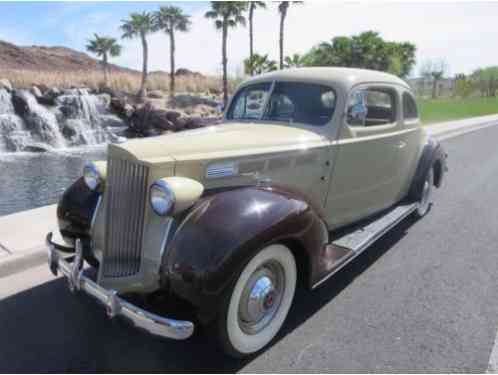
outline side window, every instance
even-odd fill
[[[412,95],[406,92],[403,95],[403,109],[404,119],[407,120],[414,120],[418,119],[418,112],[416,102]]]
[[[312,83],[296,82],[277,82],[270,99],[267,113],[265,119],[270,121],[287,122],[293,122],[316,126],[322,126],[328,123],[332,117],[335,109],[336,99],[335,93],[332,88]]]
[[[374,126],[390,124],[396,121],[396,92],[388,88],[366,88],[357,90],[351,95],[348,107],[347,116],[349,125],[354,126]]]
[[[262,116],[264,111],[264,107],[270,91],[271,83],[262,83],[249,86],[239,91],[234,99],[227,116],[228,119],[239,120],[243,119],[246,120],[251,120],[260,119]]]

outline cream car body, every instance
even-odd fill
[[[417,205],[427,207],[426,198],[432,184],[440,186],[446,166],[444,153],[437,143],[429,139],[420,122],[410,87],[403,81],[389,74],[365,70],[338,68],[299,68],[269,73],[250,79],[241,85],[228,107],[221,125],[213,126],[109,146],[107,165],[98,164],[96,168],[106,178],[101,192],[93,194],[77,183],[66,192],[59,206],[60,232],[71,242],[77,237],[90,239],[83,255],[94,259],[99,269],[98,286],[121,294],[129,292],[149,293],[166,290],[188,301],[197,309],[202,320],[209,321],[219,314],[214,300],[223,298],[230,290],[231,283],[259,248],[277,242],[290,248],[298,261],[298,271],[308,274],[308,286],[315,287],[362,251],[333,242],[336,231],[401,203],[422,196],[420,203],[412,203],[404,213],[413,212]],[[158,180],[166,181],[177,197],[176,209],[167,216],[157,215],[149,203],[151,186]],[[294,86],[303,88],[300,94],[285,96],[285,89]],[[287,257],[289,250],[272,248],[269,254]],[[307,106],[316,106],[317,123],[302,121],[316,112]],[[86,199],[92,211],[79,212]],[[307,90],[317,98],[298,97]],[[285,261],[289,272],[294,261]],[[275,117],[270,114],[281,109]]]

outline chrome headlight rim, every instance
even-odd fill
[[[150,186],[149,193],[149,197],[151,207],[156,214],[160,216],[166,216],[174,211],[176,200],[174,192],[170,185],[164,180],[157,180]],[[161,192],[164,195],[162,199],[156,195]]]
[[[102,185],[103,180],[102,176],[94,162],[89,162],[84,165],[83,171],[83,178],[86,185],[90,190],[95,191],[99,189]]]

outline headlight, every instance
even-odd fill
[[[150,191],[150,203],[154,211],[157,215],[164,216],[172,212],[174,207],[175,201],[175,195],[168,183],[163,180],[158,180],[151,186]]]
[[[94,163],[87,163],[84,168],[83,173],[84,180],[89,189],[94,191],[98,189],[101,184],[102,184],[103,180],[102,176],[97,167]]]

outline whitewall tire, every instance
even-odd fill
[[[235,357],[243,357],[259,351],[269,343],[276,335],[284,322],[292,303],[296,287],[297,275],[297,269],[295,259],[291,251],[285,246],[278,244],[274,244],[263,249],[252,258],[242,271],[230,295],[226,300],[219,322],[219,337],[226,352]]]
[[[420,218],[426,215],[429,211],[431,207],[432,203],[432,194],[434,187],[434,170],[432,166],[428,171],[425,179],[421,194],[417,203],[416,216]]]

